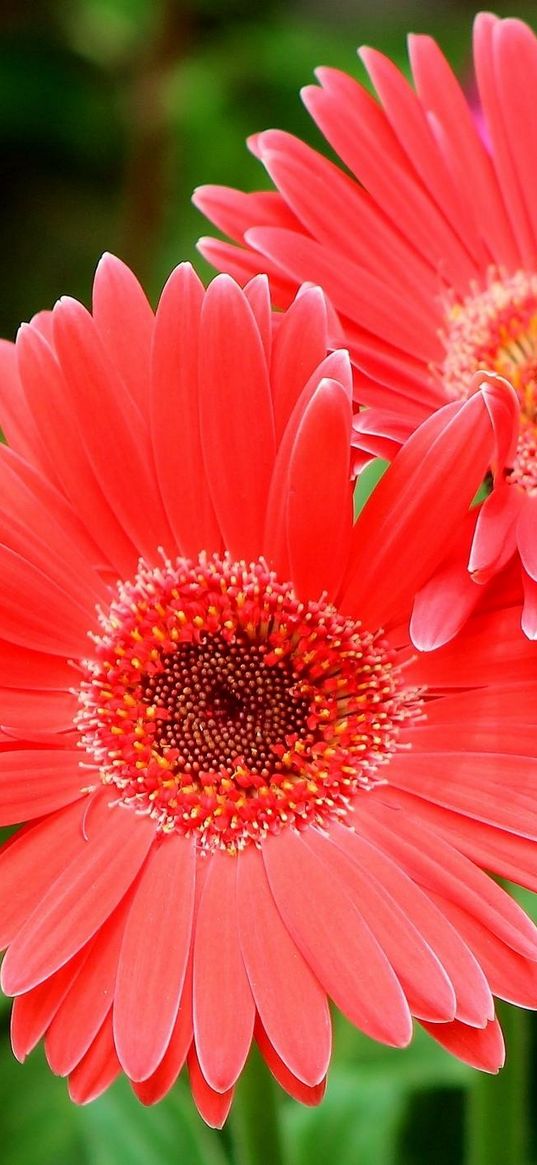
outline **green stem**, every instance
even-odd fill
[[[283,1147],[278,1117],[278,1106],[277,1087],[256,1046],[254,1045],[240,1079],[230,1118],[231,1130],[235,1152],[234,1157],[236,1165],[284,1165]]]
[[[477,1074],[468,1099],[466,1165],[528,1165],[528,1110],[529,1038],[528,1015],[524,1011],[500,1004],[498,1012],[505,1038],[507,1053],[505,1066],[496,1077],[483,1074]]]

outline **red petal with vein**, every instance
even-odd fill
[[[485,613],[470,619],[455,640],[433,652],[417,656],[405,666],[405,678],[407,682],[434,688],[475,686],[489,684],[491,675],[495,674],[501,677],[502,682],[520,681],[526,678],[533,682],[535,675],[535,658],[534,647],[520,633],[521,609],[513,608]]]
[[[92,564],[95,546],[85,533],[73,510],[60,493],[7,447],[1,446],[0,451],[0,493],[10,499],[10,504],[0,512],[0,540],[28,559],[71,595],[78,604],[91,615],[94,604],[105,600],[108,596],[107,589]]]
[[[537,524],[537,500],[534,495],[526,494],[521,501],[520,510],[518,515],[517,532],[517,541],[523,565],[528,574],[533,580],[537,580],[537,540],[536,536]]]
[[[0,338],[1,425],[3,433],[11,448],[47,477],[55,481],[56,477],[51,459],[41,435],[37,430],[36,419],[21,382],[20,370],[18,366],[17,347],[12,343]],[[25,329],[26,325],[21,325],[18,335]]]
[[[80,766],[80,750],[22,750],[0,753],[0,825],[13,824],[40,816],[60,808],[82,796],[81,790],[87,778]]]
[[[83,818],[88,806],[85,799],[53,814],[29,828],[24,829],[10,839],[0,852],[0,949],[6,947],[13,939],[36,908],[55,879],[68,867],[72,859],[79,856],[84,851],[86,844],[83,833]],[[32,870],[32,877],[28,878],[28,870]]]
[[[327,310],[325,298],[320,288],[312,288],[298,296],[283,317],[274,339],[271,366],[271,379],[273,394],[276,435],[278,442],[305,384],[326,355]]]
[[[173,543],[157,486],[147,434],[139,409],[124,386],[119,373],[108,357],[91,316],[77,301],[65,298],[54,308],[55,342],[60,362],[69,385],[69,396],[86,452],[94,473],[110,505],[128,536],[141,554],[151,563],[157,560],[156,546],[171,547]]]
[[[450,641],[459,632],[482,598],[480,589],[469,575],[465,560],[458,555],[441,565],[430,580],[419,590],[414,600],[410,625],[410,635],[413,643],[419,651],[432,651]]]
[[[524,603],[521,621],[521,626],[524,633],[530,640],[537,640],[537,582],[527,574],[523,574]]]
[[[495,996],[520,1006],[533,1009],[537,1009],[537,963],[524,958],[503,943],[476,919],[445,899],[441,899],[438,904],[464,936],[483,968]]]
[[[509,146],[520,193],[524,202],[533,242],[533,265],[537,258],[537,209],[531,191],[535,189],[537,182],[537,162],[534,151],[529,147],[532,140],[531,126],[526,111],[535,109],[537,101],[537,43],[534,33],[528,26],[518,19],[503,20],[494,30],[493,37],[497,88],[505,125],[517,127],[515,132],[509,134]]]
[[[253,277],[243,288],[244,295],[253,313],[261,339],[268,368],[271,366],[272,345],[273,317],[270,296],[270,289],[267,275],[261,274]]]
[[[479,13],[474,23],[474,61],[480,100],[484,115],[486,128],[492,145],[491,156],[520,257],[520,266],[534,266],[535,246],[512,154],[511,134],[505,116],[497,69],[496,53],[500,22],[489,13]]]
[[[130,269],[115,256],[105,252],[97,267],[93,287],[92,314],[101,339],[130,394],[143,415],[147,418],[150,377],[150,359],[154,320],[153,312],[142,288]]]
[[[21,1063],[35,1046],[46,1031],[89,954],[89,948],[83,948],[73,959],[48,979],[27,994],[17,997],[13,1004],[11,1022],[11,1041],[14,1054]]]
[[[243,293],[230,277],[222,276],[212,282],[206,293],[201,322],[200,399],[201,429],[205,464],[213,503],[227,546],[234,557],[249,560],[258,556],[261,544],[268,490],[274,457],[274,423],[268,371],[260,335],[253,314]]]
[[[409,82],[389,58],[368,47],[361,47],[359,54],[375,87],[392,128],[405,152],[416,168],[422,180],[439,205],[454,231],[462,238],[473,257],[487,264],[490,257],[480,238],[477,217],[473,212],[472,201],[463,199],[451,173],[448,162],[443,156],[431,128],[430,119]],[[470,122],[470,151],[476,155],[477,169],[482,169],[482,156],[484,151]],[[490,180],[486,182],[487,174],[485,180],[486,192],[490,195]],[[501,254],[505,257],[505,245]]]
[[[204,185],[195,189],[192,198],[193,204],[223,232],[239,243],[243,241],[245,229],[260,222],[269,225],[296,227],[298,222],[279,193],[270,191],[244,193],[221,185]]]
[[[153,847],[143,870],[128,917],[122,944],[115,990],[114,1013],[114,1036],[117,1053],[124,1070],[132,1080],[144,1080],[154,1072],[166,1051],[176,1019],[190,948],[194,897],[195,857],[194,844],[182,837],[172,835]]]
[[[115,1052],[112,1029],[112,1016],[110,1011],[95,1040],[83,1059],[69,1077],[69,1095],[72,1101],[78,1104],[86,1104],[100,1096],[113,1082],[120,1073],[120,1065]]]
[[[33,691],[11,688],[0,688],[0,705],[2,720],[2,731],[34,740],[42,734],[49,736],[60,733],[66,734],[73,730],[73,717],[78,709],[76,698],[67,692]],[[39,813],[21,811],[13,823],[40,815]],[[8,800],[18,797],[19,789],[6,790]],[[60,798],[55,807],[65,803],[72,798],[61,799],[62,794],[60,789]],[[54,792],[51,786],[50,790],[52,807]],[[24,792],[21,798],[24,802]]]
[[[342,599],[343,609],[355,613],[369,626],[384,626],[399,613],[403,613],[415,594],[442,559],[446,546],[464,517],[489,463],[493,437],[484,395],[479,391],[460,406],[447,405],[423,423],[409,439],[368,500],[354,528],[349,577]]]
[[[399,904],[370,873],[367,868],[360,867],[356,860],[356,845],[351,853],[347,853],[344,842],[340,845],[341,831],[332,832],[329,840],[311,830],[308,836],[308,842],[320,856],[330,863],[331,869],[340,877],[384,951],[400,982],[413,1015],[435,1021],[444,1021],[454,1018],[456,1003],[453,988],[441,965],[417,929],[405,914]]]
[[[391,784],[444,807],[521,835],[537,839],[537,811],[534,794],[537,772],[537,758],[528,758],[516,755],[492,755],[488,753],[446,751],[440,755],[423,753],[396,757],[390,769]],[[507,787],[509,796],[504,795]]]
[[[411,1038],[411,1020],[401,987],[382,949],[348,894],[345,886],[329,867],[314,854],[302,837],[288,830],[277,837],[264,840],[262,851],[270,886],[285,925],[319,981],[343,1013],[368,1035],[382,1042],[403,1047]]]
[[[294,299],[296,288],[294,281],[283,276],[277,265],[265,260],[260,264],[259,255],[255,252],[209,237],[200,237],[197,242],[197,248],[204,258],[218,270],[230,274],[240,286],[259,273],[259,266],[262,265],[265,273],[269,276],[273,303],[282,309],[286,309]]]
[[[468,103],[452,71],[434,41],[425,36],[410,36],[409,41],[409,54],[419,97],[426,112],[434,114],[444,129],[447,140],[456,143],[457,156],[460,161],[460,172],[457,176],[465,204],[479,209],[476,218],[476,226],[496,262],[518,265],[519,257],[502,200],[501,184],[497,182],[490,159],[480,140]]]
[[[356,265],[345,255],[301,233],[278,228],[256,227],[245,233],[249,245],[265,254],[299,283],[309,281],[321,285],[338,312],[353,318],[358,317],[363,328],[427,362],[441,359],[441,350],[436,336],[426,332],[420,324],[418,311],[409,307],[408,296],[365,268],[360,268],[358,276]]]
[[[162,292],[156,315],[152,363],[151,417],[153,442],[157,477],[171,528],[183,553],[196,554],[202,546],[208,551],[220,549],[221,537],[209,494],[203,459],[199,415],[198,372],[200,315],[204,294],[203,286],[191,266],[185,262],[172,272]]]
[[[192,1002],[192,960],[191,958],[186,974],[179,1010],[169,1044],[161,1062],[153,1074],[144,1081],[133,1082],[133,1090],[140,1101],[145,1105],[151,1105],[160,1101],[168,1092],[175,1082],[185,1062],[193,1037]]]
[[[190,1084],[194,1101],[202,1118],[212,1128],[222,1128],[229,1113],[233,1098],[234,1089],[231,1088],[223,1092],[214,1090],[209,1086],[202,1073],[196,1054],[193,1044],[188,1057],[188,1067]]]
[[[393,805],[400,811],[411,814],[414,820],[421,821],[426,829],[432,827],[446,836],[462,852],[473,861],[486,869],[537,892],[537,874],[534,860],[535,842],[460,815],[398,790],[384,790],[383,799]]]
[[[475,1068],[494,1074],[498,1072],[505,1062],[505,1047],[499,1022],[495,1018],[482,1029],[471,1028],[456,1020],[448,1024],[431,1024],[423,1021],[422,1026],[441,1046],[464,1062]]]
[[[293,449],[306,408],[318,390],[323,379],[337,380],[348,391],[352,383],[352,377],[347,352],[335,351],[328,356],[316,368],[305,384],[295,405],[282,437],[275,460],[266,511],[266,518],[262,549],[265,555],[279,572],[281,577],[289,577],[290,571],[288,538],[287,533],[287,519],[289,495],[289,467]]]
[[[109,1010],[113,998],[120,950],[125,924],[132,897],[130,892],[125,897],[99,930],[91,945],[91,956],[85,963],[54,1018],[47,1033],[45,1044],[47,1058],[51,1068],[58,1075],[67,1076],[82,1059],[98,1032]]]
[[[523,911],[504,890],[437,833],[431,831],[424,835],[423,829],[406,814],[394,813],[393,808],[383,805],[380,799],[369,798],[367,806],[361,807],[361,812],[367,819],[368,829],[389,847],[389,851],[401,860],[411,875],[425,887],[445,895],[478,918],[505,942],[521,953],[533,957],[537,957],[537,928]]]
[[[327,247],[360,266],[360,275],[376,264],[381,270],[389,294],[390,285],[401,285],[412,293],[412,311],[435,310],[430,300],[436,295],[435,276],[429,264],[421,260],[413,245],[406,242],[379,211],[362,189],[336,166],[291,135],[272,130],[260,135],[261,159],[271,177],[290,205],[295,206],[303,229]],[[369,327],[367,319],[362,317],[359,298],[353,316]],[[397,328],[395,334],[387,337],[392,344],[397,341]]]
[[[66,659],[46,653],[37,652],[0,639],[0,683],[2,687],[24,688],[25,691],[49,689],[61,689],[66,690],[73,685],[74,674],[72,665]]]
[[[260,1051],[273,1076],[280,1086],[294,1099],[309,1106],[315,1106],[320,1103],[326,1090],[326,1078],[322,1079],[319,1083],[313,1086],[306,1085],[291,1072],[284,1061],[280,1059],[263,1028],[259,1018],[257,1018],[255,1028],[255,1038]]]
[[[486,581],[490,574],[498,570],[507,563],[516,550],[516,540],[517,520],[522,506],[523,498],[517,489],[508,484],[498,485],[484,502],[480,509],[477,521],[468,565],[468,569],[476,578],[478,582]]]
[[[93,831],[76,858],[59,876],[42,899],[37,908],[17,935],[6,954],[2,968],[2,986],[6,994],[19,994],[32,988],[60,967],[86,943],[109,916],[135,878],[154,840],[156,828],[150,819],[138,817],[122,809],[109,809],[104,805],[105,818]]]
[[[90,531],[108,561],[127,577],[136,566],[136,550],[119,523],[96,479],[91,459],[81,442],[78,422],[68,383],[53,351],[33,326],[26,326],[20,329],[17,341],[17,348],[22,378],[34,415],[39,417],[40,430],[58,469],[58,475],[65,497],[73,504],[86,530]]]
[[[352,522],[352,488],[350,482],[350,434],[352,414],[350,396],[337,381],[323,379],[303,414],[290,457],[288,481],[287,534],[292,578],[297,595],[301,598],[319,598],[324,591],[330,601],[338,589],[347,560]]]
[[[467,283],[476,272],[466,249],[450,228],[430,195],[416,179],[414,168],[406,157],[390,127],[383,111],[369,94],[353,79],[334,69],[321,68],[315,72],[323,88],[309,86],[302,90],[302,96],[308,111],[334,149],[400,231],[413,240],[416,250],[435,266],[442,260],[445,276],[457,290],[466,290]]]
[[[20,646],[69,657],[83,657],[88,651],[87,631],[94,627],[96,620],[95,607],[89,602],[85,608],[81,607],[67,591],[26,558],[4,545],[0,547],[0,568],[2,579],[2,608],[0,614],[0,635]]]
[[[249,846],[238,858],[238,911],[242,952],[255,1004],[271,1044],[292,1075],[307,1085],[316,1086],[323,1080],[329,1065],[331,1049],[331,1026],[326,995],[291,938],[275,905],[258,851]]]
[[[470,1024],[482,1024],[484,1016],[491,1014],[492,1002],[489,988],[483,973],[471,952],[461,937],[431,900],[429,896],[392,857],[368,836],[367,823],[364,824],[362,837],[356,832],[338,828],[334,832],[336,842],[355,861],[371,872],[404,912],[438,959],[454,989],[456,997],[456,1017]]]
[[[241,952],[237,911],[236,888],[237,863],[229,854],[217,852],[213,856],[201,899],[196,923],[194,953],[194,1029],[196,1049],[203,1074],[209,1086],[222,1093],[231,1088],[240,1074],[251,1044],[255,1008]]]
[[[532,681],[513,682],[509,684],[497,683],[477,690],[456,692],[427,702],[427,720],[416,725],[415,744],[419,746],[419,739],[430,730],[444,729],[444,745],[453,741],[453,731],[455,727],[465,735],[463,739],[479,740],[483,726],[488,727],[489,723],[496,723],[498,735],[502,734],[502,739],[508,739],[510,730],[533,723],[532,714],[532,700],[537,700],[537,678]],[[403,726],[402,730],[403,740],[407,731]],[[501,718],[505,719],[505,724],[498,723]]]

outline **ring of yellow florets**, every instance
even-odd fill
[[[510,481],[530,492],[537,492],[537,275],[523,271],[505,276],[492,268],[485,289],[476,287],[465,299],[453,301],[446,310],[446,326],[442,336],[446,351],[443,363],[437,370],[448,393],[455,398],[463,398],[467,395],[474,372],[482,369],[494,372],[504,377],[513,385],[520,402],[521,433]]]
[[[161,831],[195,835],[202,847],[234,850],[291,824],[300,827],[343,815],[353,794],[379,783],[378,769],[394,750],[400,723],[417,709],[415,693],[403,690],[392,653],[379,637],[366,632],[324,601],[300,603],[289,584],[281,583],[263,560],[249,565],[224,557],[200,555],[198,561],[179,559],[152,570],[142,563],[133,582],[122,583],[107,612],[101,614],[101,633],[95,637],[95,659],[85,661],[77,723],[88,759],[99,771],[101,781],[118,789],[119,801],[153,817]]]

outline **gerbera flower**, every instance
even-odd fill
[[[209,1123],[222,1124],[253,1038],[282,1087],[307,1104],[320,1100],[330,1056],[329,998],[370,1037],[398,1047],[410,1041],[413,1015],[446,1047],[471,1063],[494,1072],[504,1056],[491,993],[536,1005],[537,929],[481,866],[535,886],[535,732],[523,711],[537,688],[534,649],[518,634],[515,609],[489,604],[450,647],[419,657],[408,643],[407,620],[414,593],[428,577],[460,522],[505,430],[509,392],[491,377],[468,400],[429,420],[412,436],[353,526],[350,474],[351,376],[346,352],[326,353],[326,314],[322,293],[306,289],[283,315],[272,318],[263,278],[242,290],[225,275],[204,290],[188,264],[171,274],[154,317],[132,273],[108,256],[97,271],[92,315],[69,298],[21,329],[16,346],[3,344],[2,415],[10,446],[0,448],[0,476],[5,498],[0,549],[2,733],[0,749],[0,824],[26,823],[0,853],[0,944],[8,948],[2,968],[3,988],[15,997],[11,1041],[21,1060],[42,1036],[52,1071],[68,1077],[72,1099],[88,1102],[124,1070],[144,1104],[164,1096],[186,1061],[196,1105]]]
[[[476,18],[474,54],[479,100],[478,111],[472,109],[436,43],[426,36],[411,36],[409,46],[414,87],[385,56],[367,47],[359,51],[378,96],[378,102],[354,79],[330,67],[317,70],[319,85],[303,89],[305,106],[350,173],[341,169],[289,134],[271,130],[252,139],[252,149],[260,158],[280,192],[249,195],[219,187],[204,187],[195,194],[196,205],[241,246],[204,238],[199,247],[210,262],[243,280],[260,267],[270,273],[275,300],[284,306],[301,280],[322,283],[337,310],[345,342],[359,371],[356,390],[361,403],[371,406],[355,420],[355,442],[365,455],[390,456],[424,418],[447,401],[467,397],[476,369],[487,368],[507,377],[518,393],[521,425],[508,473],[481,508],[471,545],[469,568],[478,581],[485,582],[519,551],[525,595],[524,631],[537,638],[537,232],[534,112],[537,95],[537,39],[524,23],[483,13]],[[434,610],[445,599],[440,640],[428,623],[429,602],[414,613],[414,636],[422,646],[431,646],[455,631],[479,597],[453,559],[445,567],[453,582],[448,603],[446,587],[435,589]]]

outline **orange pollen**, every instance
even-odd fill
[[[504,275],[493,268],[489,273],[486,289],[475,288],[466,298],[453,301],[446,310],[446,326],[442,334],[446,352],[443,364],[434,370],[452,398],[463,398],[467,395],[472,377],[480,369],[496,372],[511,382],[518,396],[520,404],[521,434],[510,481],[522,486],[529,492],[537,492],[537,275],[520,270],[511,275]]]
[[[290,583],[281,583],[263,559],[251,564],[201,553],[197,560],[179,558],[152,569],[142,561],[133,581],[120,584],[107,612],[100,613],[101,633],[95,637],[95,659],[85,661],[77,725],[86,754],[105,784],[116,788],[119,802],[151,816],[161,831],[195,836],[201,849],[235,851],[289,825],[301,828],[344,816],[354,795],[381,783],[378,772],[396,749],[400,725],[419,713],[421,702],[417,690],[404,687],[394,653],[378,634],[371,634],[323,600],[300,603]]]

